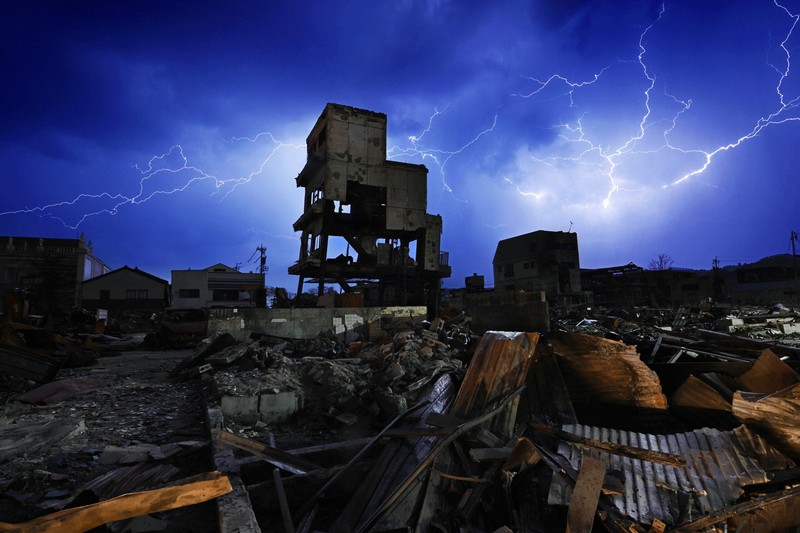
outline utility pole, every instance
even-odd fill
[[[259,254],[259,262],[258,271],[262,276],[262,282],[263,286],[258,290],[256,306],[262,308],[267,306],[266,273],[268,269],[266,265],[266,248],[262,243],[256,249],[251,259],[257,254]]]
[[[255,250],[260,253],[260,260],[259,273],[266,274],[267,270],[266,263],[266,247],[262,244]]]
[[[712,261],[713,280],[712,281],[712,297],[715,302],[720,302],[723,298],[723,292],[722,288],[724,283],[720,269],[720,261],[716,256]]]

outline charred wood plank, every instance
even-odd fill
[[[374,465],[364,477],[360,486],[340,514],[330,530],[338,532],[350,532],[354,530],[382,504],[387,497],[393,493],[415,468],[418,463],[428,455],[437,443],[437,437],[420,437],[408,439],[392,439],[384,448]],[[430,403],[425,409],[403,421],[399,429],[413,428],[423,423],[431,414],[447,412],[452,404],[455,393],[455,385],[452,376],[445,374],[438,379],[430,393],[425,397]],[[413,487],[408,490],[402,500],[383,521],[401,523],[406,512],[411,512],[415,508],[417,490]]]
[[[673,530],[687,533],[705,531],[717,524],[730,521],[735,523],[730,530],[741,531],[757,531],[761,532],[789,530],[800,525],[800,515],[796,512],[800,503],[800,486],[795,486],[790,489],[741,503],[681,525]]]
[[[606,465],[602,460],[594,458],[587,454],[584,454],[581,461],[581,466],[569,506],[566,532],[571,533],[591,533],[595,514],[597,508],[606,471]]]
[[[429,401],[423,401],[395,417],[381,432],[376,435],[346,464],[344,468],[332,476],[318,492],[310,498],[304,507],[300,512],[300,516],[305,516],[313,507],[331,486],[350,468],[354,465],[376,444],[383,438],[384,434],[392,428],[396,423],[429,404]]]
[[[293,522],[279,468],[275,468],[273,471],[273,478],[280,507],[285,533],[294,533],[294,529]]]
[[[315,470],[322,470],[323,467],[304,458],[293,455],[278,449],[251,439],[239,436],[224,430],[215,430],[217,434],[217,441],[222,444],[230,445],[258,456],[266,460],[272,464],[291,473],[300,474]]]
[[[377,522],[397,501],[403,494],[427,468],[435,460],[437,456],[459,437],[472,428],[492,418],[505,409],[524,389],[524,385],[503,399],[496,407],[454,429],[449,435],[441,440],[433,450],[415,469],[400,486],[372,515],[357,531],[369,531]]]

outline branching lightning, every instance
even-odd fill
[[[411,135],[407,137],[411,143],[411,147],[405,148],[394,146],[387,151],[387,157],[391,158],[404,157],[420,157],[424,160],[429,159],[433,161],[439,169],[442,179],[443,190],[451,194],[455,194],[447,181],[445,169],[448,162],[451,158],[460,154],[479,141],[480,138],[494,131],[497,124],[497,115],[494,116],[491,126],[478,133],[470,140],[455,150],[447,150],[435,148],[426,148],[421,145],[424,136],[432,130],[434,119],[446,111],[450,104],[448,104],[443,110],[435,109],[433,114],[429,118],[427,127],[418,135]]]
[[[776,110],[769,114],[759,118],[748,133],[728,144],[721,146],[710,152],[701,152],[705,157],[704,164],[673,182],[673,186],[705,171],[710,165],[714,157],[721,152],[728,151],[757,136],[767,127],[796,121],[800,121],[800,116],[785,116],[798,107],[800,96],[796,96],[788,100],[783,91],[783,85],[791,72],[791,53],[787,46],[787,42],[791,38],[800,19],[800,15],[793,13],[787,8],[776,0],[774,0],[774,5],[785,12],[793,22],[781,43],[780,47],[785,56],[785,66],[783,70],[771,65],[774,70],[779,74],[779,79],[775,89],[779,99],[780,104]],[[671,146],[668,147],[681,151],[681,149]]]
[[[770,65],[779,76],[775,88],[778,102],[777,108],[771,112],[758,118],[748,132],[711,150],[679,146],[670,141],[670,137],[679,125],[680,118],[691,109],[692,99],[681,99],[664,91],[663,96],[677,108],[670,119],[654,120],[652,106],[657,78],[646,62],[648,33],[661,21],[666,6],[662,4],[655,20],[646,27],[639,36],[637,62],[646,85],[641,98],[642,112],[634,132],[626,139],[615,145],[603,146],[590,136],[584,128],[584,115],[569,123],[562,122],[553,127],[560,131],[559,137],[570,149],[574,155],[558,155],[542,157],[531,157],[535,163],[554,166],[563,163],[591,165],[610,181],[608,191],[602,203],[604,207],[608,207],[614,194],[620,191],[617,172],[622,161],[635,154],[673,153],[682,157],[688,155],[699,160],[688,172],[679,175],[664,187],[677,185],[705,172],[717,155],[736,148],[745,142],[758,136],[768,127],[800,120],[794,113],[800,103],[800,96],[789,97],[785,94],[784,85],[791,72],[791,52],[788,44],[796,29],[800,15],[792,12],[777,0],[773,0],[774,5],[785,13],[792,21],[779,46],[784,57],[782,66]],[[575,82],[560,74],[554,74],[544,79],[526,77],[535,83],[535,89],[526,94],[512,95],[521,98],[531,98],[542,93],[548,87],[559,84],[565,87],[573,108],[576,92],[585,87],[602,82],[602,76],[609,66],[583,81]],[[661,140],[657,147],[642,147],[646,136],[658,136]],[[532,193],[525,192],[516,184],[517,191],[522,195],[539,197]],[[663,128],[657,127],[660,122],[667,122]],[[504,178],[508,183],[515,185],[510,179]]]
[[[249,183],[257,176],[263,172],[266,166],[280,150],[285,148],[300,149],[300,146],[279,141],[268,131],[251,138],[245,137],[233,137],[228,143],[247,141],[255,144],[261,137],[269,137],[272,147],[256,169],[244,176],[224,179],[211,174],[190,163],[181,145],[174,145],[167,152],[152,157],[144,166],[134,165],[139,174],[137,192],[132,195],[108,192],[92,193],[81,193],[72,199],[34,207],[0,212],[0,216],[31,214],[56,220],[69,229],[76,229],[90,218],[101,215],[115,216],[122,208],[141,205],[158,196],[171,195],[187,191],[191,187],[201,182],[208,182],[214,187],[211,196],[224,193],[223,200],[241,185]],[[101,208],[84,208],[76,222],[67,222],[64,215],[55,214],[62,208],[80,208],[83,204],[103,203]],[[178,183],[171,185],[157,182],[166,182],[170,178]]]
[[[747,141],[757,137],[770,127],[799,121],[800,95],[792,95],[788,87],[792,69],[792,40],[795,36],[800,16],[783,4],[784,0],[772,0],[774,7],[790,21],[777,47],[780,56],[777,63],[768,63],[776,79],[774,90],[775,103],[769,111],[717,146],[709,148],[684,145],[675,140],[683,119],[692,111],[692,100],[657,89],[660,81],[648,61],[648,40],[664,17],[667,6],[663,3],[654,18],[638,35],[638,53],[625,62],[633,65],[643,86],[637,98],[635,121],[625,133],[624,139],[602,144],[588,126],[592,116],[584,114],[553,125],[563,146],[570,151],[553,155],[540,152],[530,157],[536,164],[554,167],[565,164],[589,168],[602,177],[602,206],[609,207],[615,195],[623,189],[627,167],[620,168],[630,157],[656,153],[690,160],[690,165],[683,166],[666,180],[664,187],[676,186],[704,173],[721,153],[734,150]],[[282,142],[267,131],[252,137],[234,137],[224,141],[231,144],[245,142],[268,145],[253,170],[237,177],[221,178],[192,163],[181,145],[172,146],[169,150],[148,160],[146,164],[134,167],[138,173],[130,185],[134,192],[111,191],[83,192],[69,199],[38,206],[0,212],[0,216],[31,214],[56,220],[68,228],[76,229],[92,217],[117,215],[121,210],[139,206],[157,197],[179,194],[203,184],[224,200],[240,186],[247,184],[266,171],[267,166],[280,151],[287,148],[302,150],[306,147]],[[418,158],[433,163],[441,175],[442,190],[456,197],[447,172],[452,160],[495,131],[499,121],[497,113],[488,125],[454,148],[438,148],[432,139],[434,127],[450,109],[450,104],[434,110],[421,132],[407,137],[407,147],[392,146],[386,155],[391,158]],[[582,91],[604,82],[614,69],[612,64],[575,81],[560,73],[524,77],[532,86],[532,90],[513,93],[512,97],[528,101],[543,98],[548,90],[557,87],[569,98],[570,109],[574,109]],[[524,197],[539,200],[550,193],[544,189],[526,190],[509,175],[501,175],[501,179]],[[668,105],[667,115],[660,115],[655,102]]]

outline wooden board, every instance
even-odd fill
[[[571,533],[591,533],[594,521],[594,517],[598,504],[606,471],[606,465],[602,460],[594,458],[587,454],[583,456],[579,475],[572,494],[568,512],[566,532]]]
[[[29,533],[55,533],[88,531],[107,523],[178,508],[207,501],[230,492],[232,488],[226,475],[215,472],[186,479],[178,485],[122,495],[112,499],[93,504],[61,511],[20,524],[0,523],[0,532]]]
[[[767,395],[737,391],[733,398],[733,414],[743,423],[761,435],[771,444],[783,452],[793,457],[800,457],[800,383],[773,394]]]
[[[791,386],[800,381],[800,376],[771,350],[765,349],[751,368],[735,379],[741,388],[752,392],[773,393]]]

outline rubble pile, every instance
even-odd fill
[[[735,526],[767,531],[800,525],[800,475],[796,474],[800,419],[794,408],[798,355],[790,346],[772,342],[782,356],[767,351],[754,340],[696,327],[718,319],[713,313],[679,313],[686,330],[667,325],[676,317],[660,311],[622,317],[576,320],[572,328],[596,334],[557,331],[520,348],[521,334],[487,333],[471,358],[431,328],[400,331],[381,342],[358,345],[350,358],[293,362],[335,375],[334,368],[359,368],[372,400],[383,385],[407,401],[373,414],[370,434],[356,435],[342,431],[342,420],[332,417],[320,444],[300,444],[284,437],[307,422],[310,412],[299,410],[295,418],[270,426],[277,431],[233,443],[233,437],[218,437],[219,446],[236,448],[242,477],[263,531],[282,531],[292,527],[326,531],[385,531],[409,528],[421,530],[526,531],[589,530],[599,526],[614,531],[686,530],[704,531]],[[283,474],[268,475],[257,466],[267,462]],[[283,524],[269,523],[267,518],[284,516]],[[336,380],[353,381],[351,374],[341,374]],[[462,361],[471,359],[461,380]],[[617,339],[647,340],[628,344]]]
[[[800,312],[788,308],[779,304],[770,308],[746,307],[737,308],[717,322],[717,329],[720,330],[755,339],[768,340],[780,339],[783,343],[800,346]]]
[[[3,412],[0,453],[5,469],[0,481],[0,509],[15,522],[80,502],[84,491],[93,491],[105,503],[141,490],[166,490],[165,482],[206,471],[198,466],[211,456],[221,476],[183,483],[181,490],[194,494],[194,483],[230,482],[216,497],[221,531],[585,531],[773,531],[800,528],[800,372],[800,349],[781,328],[796,322],[793,310],[771,313],[702,307],[676,311],[637,309],[560,317],[549,334],[491,331],[475,339],[464,316],[395,325],[370,333],[375,340],[348,343],[329,333],[305,341],[258,336],[241,343],[226,333],[207,338],[175,364],[158,364],[158,371],[174,380],[167,388],[130,371],[120,375],[76,369],[49,385],[20,394]],[[191,417],[168,410],[164,394],[184,396],[197,409]],[[156,524],[136,523],[140,532],[175,525],[170,513],[155,513]],[[735,315],[749,324],[769,324],[730,331],[727,319]]]
[[[439,334],[421,326],[415,329],[404,329],[379,343],[353,343],[347,348],[327,334],[308,341],[261,338],[231,345],[228,333],[207,340],[172,373],[188,379],[202,375],[209,390],[209,401],[220,405],[230,428],[235,428],[237,433],[253,437],[261,434],[259,430],[300,415],[306,425],[314,423],[325,436],[332,420],[335,426],[363,426],[393,418],[418,401],[426,392],[426,388],[442,374],[463,372],[463,348],[456,342],[454,348],[439,339]],[[335,341],[343,347],[333,350],[329,349]],[[343,354],[349,357],[332,358],[331,354]],[[272,427],[279,435],[282,429]],[[302,349],[311,350],[307,356]]]

